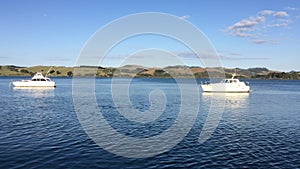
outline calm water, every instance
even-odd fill
[[[72,80],[65,78],[56,78],[57,88],[44,90],[24,89],[13,89],[8,83],[16,77],[0,77],[0,168],[143,168],[266,168],[300,168],[300,81],[251,80],[252,93],[244,95],[226,95],[225,108],[220,123],[209,139],[203,143],[198,143],[198,138],[209,111],[211,101],[219,96],[199,93],[199,110],[194,122],[187,120],[186,124],[192,123],[192,128],[184,138],[170,150],[152,157],[144,158],[127,158],[109,152],[100,147],[85,133],[80,124],[74,109],[72,94]],[[97,79],[95,90],[98,107],[111,126],[118,132],[131,137],[146,138],[161,134],[170,127],[177,117],[180,110],[180,94],[177,83],[170,79],[137,79],[133,80],[129,90],[131,100],[134,108],[141,111],[148,110],[151,106],[149,99],[149,92],[157,88],[165,93],[166,103],[166,110],[153,122],[142,124],[133,123],[118,113],[118,107],[114,105],[111,94],[110,79]],[[122,78],[117,82],[122,84]],[[130,152],[130,148],[124,151]]]

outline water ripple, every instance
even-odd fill
[[[202,144],[198,143],[198,138],[209,109],[212,96],[208,95],[201,95],[200,110],[194,126],[185,138],[171,150],[150,158],[140,159],[134,159],[122,157],[109,153],[98,146],[85,134],[79,123],[73,106],[70,79],[56,79],[58,88],[51,91],[17,90],[7,89],[7,85],[0,84],[1,97],[0,102],[0,168],[109,168],[300,168],[300,137],[299,90],[300,82],[294,81],[282,83],[277,81],[252,81],[253,92],[247,95],[231,96],[226,96],[226,104],[222,119],[216,130],[208,140]],[[179,96],[173,81],[166,79],[139,79],[134,82],[142,85],[135,85],[136,90],[132,89],[132,96],[133,106],[144,112],[149,108],[148,92],[157,86],[164,90],[169,98],[167,104],[167,110],[155,123],[141,124],[131,123],[120,115],[112,102],[110,94],[110,79],[97,79],[98,84],[96,90],[97,99],[100,108],[109,122],[119,131],[133,137],[148,137],[159,134],[170,126],[178,114]],[[2,78],[1,80],[9,82],[9,79]],[[126,151],[131,152],[130,147]]]

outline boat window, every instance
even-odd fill
[[[45,79],[41,79],[41,81],[47,81]]]
[[[36,81],[36,79],[31,80],[34,81]]]

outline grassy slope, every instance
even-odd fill
[[[31,75],[37,72],[43,72],[43,74],[46,74],[48,70],[49,70],[51,66],[43,66],[25,67],[24,67],[6,66],[1,66],[0,72],[0,76],[33,76]],[[67,76],[67,72],[69,71],[73,71],[73,68],[69,67],[57,66],[59,67],[53,67],[50,69],[55,71],[55,72],[51,74],[48,74],[48,76]],[[24,70],[27,70],[28,72],[27,74]],[[59,73],[61,74],[57,74],[57,71],[61,72]]]
[[[79,72],[77,75],[90,76],[94,76],[95,72],[97,72],[97,76],[102,77],[109,77],[113,76],[118,77],[161,77],[163,78],[173,76],[171,77],[186,78],[192,78],[191,73],[197,78],[207,78],[208,76],[206,70],[212,72],[219,72],[221,68],[208,68],[180,66],[172,66],[161,69],[162,68],[146,68],[141,66],[135,65],[128,65],[118,68],[86,67],[81,67]],[[0,76],[31,76],[37,72],[42,72],[45,74],[50,70],[49,76],[68,76],[68,72],[70,71],[74,73],[74,67],[54,66],[38,66],[28,67],[6,66],[0,66]],[[243,78],[254,78],[277,79],[300,79],[300,72],[285,72],[271,71],[265,68],[236,69],[232,69],[224,68],[225,73],[227,77],[231,77],[231,74],[236,72],[238,77]]]

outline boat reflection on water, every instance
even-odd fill
[[[37,97],[37,98],[42,97],[53,97],[54,95],[54,91],[55,87],[14,87],[13,86],[14,94],[22,96]]]
[[[228,108],[246,108],[248,105],[249,93],[211,93],[203,92],[202,95],[205,100],[212,99],[221,101],[225,101],[225,107]]]

